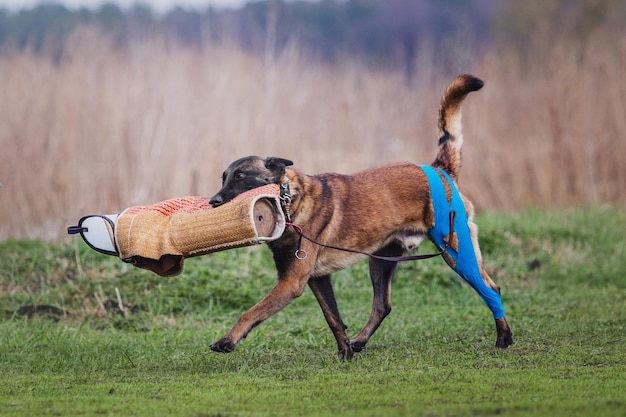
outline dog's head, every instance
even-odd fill
[[[214,207],[219,206],[231,200],[240,194],[249,190],[271,183],[279,184],[282,177],[285,175],[286,167],[293,165],[292,161],[286,159],[275,157],[264,158],[256,156],[249,156],[237,160],[230,164],[222,175],[222,188],[210,200],[210,204]]]

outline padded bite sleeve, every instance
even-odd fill
[[[205,197],[186,197],[167,200],[153,205],[129,207],[118,216],[115,228],[115,238],[120,258],[138,267],[150,270],[162,276],[172,276],[182,273],[184,258],[196,256],[227,249],[253,245],[273,240],[281,236],[285,227],[285,220],[279,200],[279,185],[271,184],[245,192],[226,204],[213,208]]]

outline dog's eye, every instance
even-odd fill
[[[247,175],[243,172],[237,172],[235,175],[235,180],[243,180],[246,176]]]

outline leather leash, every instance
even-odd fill
[[[296,232],[299,236],[298,245],[295,253],[296,259],[303,260],[307,258],[307,253],[301,248],[302,240],[303,238],[314,244],[325,248],[364,255],[375,259],[392,262],[398,262],[420,260],[428,259],[443,255],[450,247],[450,243],[454,232],[454,222],[456,215],[456,211],[450,211],[449,215],[450,217],[450,238],[444,248],[440,248],[439,252],[419,255],[401,256],[382,256],[358,250],[325,244],[318,241],[305,234],[300,226],[289,221],[286,224],[293,227]]]

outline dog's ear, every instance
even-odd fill
[[[268,157],[264,160],[264,164],[267,169],[282,176],[285,172],[285,167],[293,165],[293,161],[282,158],[276,157]]]

